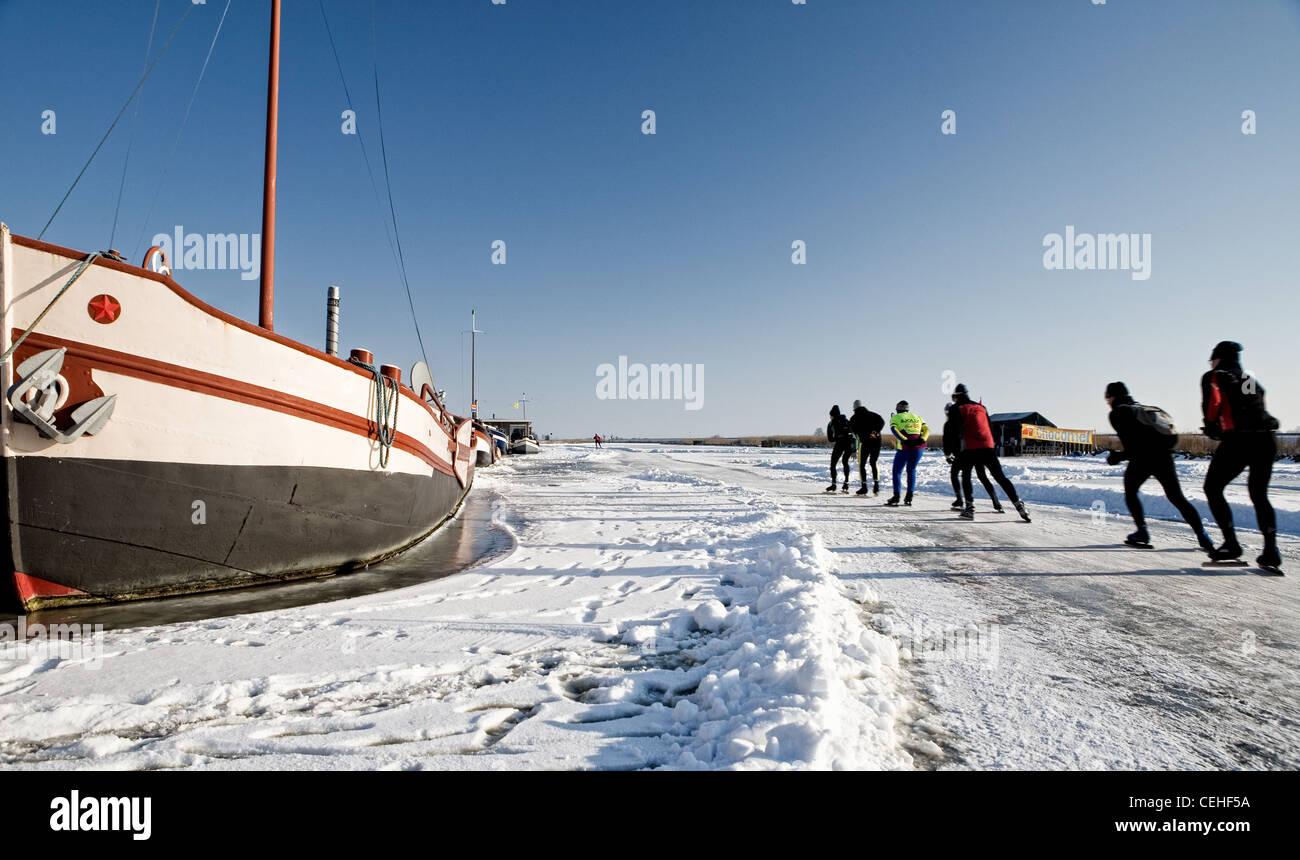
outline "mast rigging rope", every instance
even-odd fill
[[[158,54],[145,72],[90,156],[42,229],[37,238],[42,239],[77,185],[124,114],[143,86],[145,81],[149,76],[167,50],[180,28],[193,10],[195,5],[191,4],[176,25]]]
[[[386,188],[400,266],[400,272],[407,296],[413,322],[424,363],[429,366],[428,358],[424,346],[407,274],[392,194],[383,128],[382,112],[375,31],[374,0],[371,2],[372,59],[374,72],[374,79],[377,115]]]
[[[357,131],[356,136],[358,140],[377,208],[379,212],[395,267],[400,271],[400,265],[396,246],[389,226],[388,219],[383,210],[383,205],[372,166],[364,140],[364,135]],[[348,86],[324,5],[324,0],[318,0],[326,31],[349,108],[355,105]]]
[[[227,0],[199,74],[187,104],[186,109],[169,153],[163,164],[163,169],[146,215],[136,244],[137,254],[143,243],[150,219],[165,181],[167,173],[178,149],[180,140],[189,117],[217,41],[231,4],[231,0]]]
[[[383,126],[376,44],[375,3],[371,2],[371,32],[372,62],[374,76],[377,124],[379,131],[382,160],[388,204],[388,217],[384,216],[383,205],[363,135],[358,131],[357,136],[385,233],[407,296],[412,320],[423,361],[429,367],[429,362],[415,308],[401,244],[391,187]],[[354,104],[346,79],[324,5],[324,0],[317,0],[347,101],[351,108]],[[391,233],[388,226],[390,217],[392,222]]]
[[[137,127],[140,105],[137,101],[133,115],[130,134],[121,176],[108,248],[112,249],[114,245],[117,224],[124,192],[125,182]],[[152,51],[152,47],[161,4],[161,0],[156,0],[155,10],[149,34],[144,58],[142,64],[142,71],[147,64]]]

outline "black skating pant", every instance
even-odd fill
[[[1231,509],[1223,494],[1225,487],[1245,470],[1249,470],[1247,485],[1250,497],[1255,509],[1258,526],[1264,537],[1266,549],[1276,548],[1276,515],[1266,495],[1276,453],[1276,441],[1273,433],[1261,432],[1255,433],[1229,432],[1224,435],[1212,458],[1205,480],[1204,488],[1211,513],[1222,531],[1225,543],[1237,544]]]
[[[860,480],[863,487],[867,487],[866,474],[866,468],[869,462],[872,474],[873,484],[878,484],[879,480],[877,464],[881,448],[881,440],[878,436],[863,441],[860,445],[858,452],[858,464]]]
[[[851,471],[850,458],[855,449],[855,443],[853,437],[837,439],[832,450],[830,468],[832,486],[836,483],[837,462],[842,461],[844,480],[844,486],[848,485]]]
[[[982,485],[992,501],[995,507],[1000,505],[996,491],[988,477],[985,465],[981,463],[976,465],[976,473]],[[955,459],[950,470],[950,477],[955,496],[960,501],[964,497],[959,477],[961,470],[961,459]]]
[[[974,449],[963,451],[958,456],[957,464],[961,467],[961,478],[966,506],[973,507],[973,494],[971,476],[972,470],[981,467],[986,468],[993,478],[1006,494],[1013,506],[1019,505],[1019,497],[1012,483],[1005,475],[996,454],[995,449]]]
[[[1179,512],[1185,521],[1198,535],[1204,530],[1200,515],[1183,493],[1176,472],[1172,453],[1160,452],[1131,459],[1125,472],[1124,479],[1125,501],[1136,525],[1140,529],[1145,528],[1145,516],[1139,493],[1141,486],[1150,478],[1155,478],[1161,486],[1167,498]]]

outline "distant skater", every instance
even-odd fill
[[[602,441],[601,437],[598,433],[593,436],[594,440],[595,446],[598,449],[602,447]]]
[[[1240,363],[1241,344],[1224,340],[1215,346],[1211,356],[1211,369],[1201,378],[1202,404],[1206,435],[1219,441],[1206,475],[1204,487],[1210,510],[1223,535],[1224,544],[1208,553],[1213,561],[1237,560],[1244,553],[1237,539],[1231,509],[1224,496],[1225,487],[1245,470],[1249,470],[1247,485],[1264,543],[1263,551],[1256,561],[1258,566],[1281,576],[1281,558],[1277,547],[1275,514],[1267,493],[1277,449],[1275,434],[1280,422],[1266,411],[1264,388],[1243,370]]]
[[[899,401],[890,420],[890,430],[895,439],[896,450],[892,466],[893,496],[884,504],[891,506],[898,506],[900,497],[900,476],[903,470],[907,470],[907,492],[902,504],[912,505],[917,465],[926,447],[929,433],[929,428],[920,416],[911,412],[907,401]]]
[[[950,478],[955,497],[952,508],[961,511],[965,506],[960,480],[961,465],[958,460],[961,450],[961,424],[959,414],[954,403],[950,402],[945,405],[945,423],[943,429],[943,448],[946,460],[950,465]],[[982,485],[992,502],[995,513],[1004,513],[1004,509],[982,462],[976,465],[976,473]]]
[[[1109,384],[1105,391],[1105,400],[1111,407],[1109,419],[1123,447],[1123,452],[1111,452],[1107,460],[1112,466],[1128,460],[1124,478],[1125,500],[1137,530],[1125,539],[1125,544],[1147,548],[1151,546],[1143,509],[1139,494],[1141,486],[1152,476],[1158,481],[1166,496],[1193,531],[1201,548],[1207,551],[1213,550],[1213,543],[1206,533],[1201,516],[1183,494],[1176,472],[1172,451],[1178,436],[1159,428],[1170,426],[1152,413],[1153,407],[1142,406],[1131,397],[1125,383],[1116,381]]]
[[[843,492],[848,493],[850,473],[850,456],[856,448],[855,437],[851,431],[848,418],[841,413],[837,404],[831,408],[826,431],[828,440],[832,445],[830,469],[831,473],[831,483],[825,492],[832,493],[837,489],[836,481],[837,463],[842,461],[843,471]]]
[[[962,450],[957,460],[961,467],[961,476],[965,505],[960,517],[974,520],[974,508],[971,475],[972,470],[981,465],[985,466],[992,477],[1003,490],[1020,515],[1027,523],[1031,520],[1024,503],[1019,498],[1014,486],[1004,473],[997,456],[987,411],[981,403],[972,402],[965,384],[958,384],[952,396],[954,407],[953,411],[958,413],[958,427],[960,431]]]
[[[873,485],[872,494],[879,495],[879,480],[877,463],[881,446],[881,432],[884,426],[883,416],[864,407],[860,400],[855,400],[853,414],[849,420],[850,428],[858,441],[858,467],[861,486],[856,495],[867,495],[866,468],[870,464]]]

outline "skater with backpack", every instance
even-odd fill
[[[831,473],[831,483],[825,492],[832,493],[837,489],[836,480],[837,463],[842,461],[843,471],[843,493],[848,493],[850,473],[850,456],[856,449],[856,440],[850,429],[848,418],[841,413],[838,405],[833,405],[830,411],[830,420],[826,427],[827,438],[832,444],[830,469]]]
[[[961,435],[959,415],[956,411],[954,403],[950,402],[944,405],[946,418],[943,430],[943,448],[946,460],[950,466],[950,478],[955,496],[952,508],[958,510],[964,509],[965,505],[959,477],[961,466],[958,460],[961,450]],[[994,513],[1005,513],[1000,500],[989,478],[984,463],[976,464],[976,473],[983,487],[992,501]]]
[[[959,517],[970,520],[974,520],[974,510],[971,471],[980,466],[984,466],[1003,490],[1024,521],[1031,521],[1024,502],[1020,500],[1013,484],[1004,474],[997,456],[987,411],[981,403],[972,402],[965,384],[957,384],[952,397],[960,434],[962,450],[956,461],[960,466],[965,506]]]
[[[866,468],[869,462],[873,480],[873,495],[879,495],[879,480],[877,464],[881,445],[881,432],[884,426],[884,420],[882,416],[867,409],[859,400],[855,400],[853,413],[849,420],[850,429],[858,440],[858,467],[861,486],[856,495],[867,495]]]
[[[1107,462],[1112,466],[1128,460],[1124,476],[1125,501],[1137,529],[1123,541],[1127,545],[1151,549],[1142,503],[1139,495],[1141,486],[1150,478],[1156,479],[1170,501],[1193,531],[1201,548],[1207,551],[1213,550],[1213,544],[1206,532],[1200,515],[1183,494],[1176,472],[1172,451],[1178,439],[1172,420],[1168,414],[1158,408],[1139,404],[1132,398],[1126,385],[1117,381],[1107,385],[1104,397],[1111,409],[1109,420],[1123,447],[1123,452],[1110,451]]]
[[[1241,344],[1223,340],[1211,351],[1211,369],[1201,379],[1204,434],[1219,441],[1206,475],[1204,488],[1211,512],[1223,535],[1224,544],[1208,553],[1213,562],[1226,562],[1238,560],[1244,552],[1237,539],[1231,509],[1224,496],[1225,487],[1245,470],[1249,471],[1247,485],[1264,543],[1263,553],[1255,560],[1261,568],[1278,575],[1282,574],[1276,536],[1276,518],[1267,493],[1277,449],[1275,433],[1280,423],[1266,411],[1265,391],[1254,378],[1244,372],[1240,363]]]
[[[885,504],[889,506],[898,506],[900,499],[900,476],[903,470],[907,470],[907,493],[901,504],[910,506],[912,504],[917,465],[927,445],[929,429],[924,420],[918,415],[911,412],[907,401],[899,401],[890,420],[890,428],[895,440],[895,455],[892,466],[893,494]]]

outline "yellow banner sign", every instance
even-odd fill
[[[1070,444],[1093,445],[1093,430],[1073,430],[1029,424],[1022,424],[1022,439],[1029,440]]]

